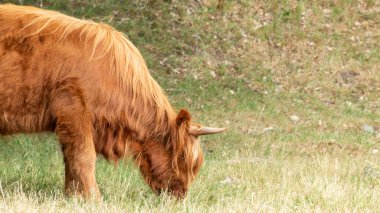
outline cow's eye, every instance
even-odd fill
[[[183,151],[180,155],[180,160],[184,161],[185,159],[185,155]]]

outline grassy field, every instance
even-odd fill
[[[150,191],[141,178],[138,170],[128,161],[115,168],[100,157],[97,163],[97,180],[105,199],[100,203],[86,202],[66,198],[63,193],[63,160],[55,135],[19,135],[1,139],[0,152],[0,212],[64,212],[68,211],[91,212],[147,211],[160,212],[229,212],[358,211],[379,211],[380,204],[380,2],[375,0],[296,1],[286,0],[263,1],[247,0],[234,1],[200,0],[142,1],[90,0],[56,0],[40,1],[21,0],[17,1],[0,1],[31,5],[57,10],[76,17],[105,22],[124,32],[141,51],[147,61],[153,76],[165,90],[174,106],[178,108],[189,108],[195,120],[208,125],[228,127],[228,132],[202,138],[206,162],[184,201],[175,201],[165,196],[157,197]]]

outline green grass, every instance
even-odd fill
[[[97,179],[104,198],[102,202],[95,203],[66,198],[63,193],[63,162],[58,143],[53,135],[19,135],[2,139],[0,150],[0,212],[11,211],[92,211],[98,212],[141,211],[233,212],[260,211],[375,211],[380,209],[380,159],[379,132],[367,133],[362,130],[363,124],[380,127],[379,93],[380,89],[380,54],[379,50],[380,36],[380,5],[378,1],[339,0],[335,1],[290,1],[285,0],[267,1],[220,1],[214,0],[192,1],[99,1],[91,0],[69,1],[69,0],[25,1],[0,1],[36,5],[60,11],[73,16],[105,22],[124,32],[141,51],[154,77],[165,90],[174,106],[178,108],[188,108],[196,121],[209,125],[228,127],[228,132],[219,135],[203,137],[203,148],[206,160],[200,174],[191,188],[186,200],[176,201],[164,196],[156,197],[142,180],[137,169],[127,160],[116,168],[100,158],[97,163]],[[299,122],[291,122],[290,115],[298,115]],[[269,126],[272,130],[264,131]]]

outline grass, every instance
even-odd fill
[[[138,171],[128,160],[115,168],[100,158],[97,163],[97,179],[104,197],[103,202],[97,203],[65,198],[63,194],[63,162],[58,143],[53,135],[19,135],[2,139],[0,151],[0,211],[62,212],[71,211],[111,212],[130,211],[244,212],[249,211],[375,211],[380,208],[379,190],[380,184],[379,132],[380,118],[379,104],[380,77],[378,73],[380,62],[379,44],[380,40],[380,5],[377,1],[365,0],[305,1],[278,0],[274,1],[218,1],[214,0],[192,1],[97,1],[93,0],[79,1],[26,1],[0,1],[28,4],[61,11],[67,14],[111,24],[125,33],[142,52],[155,78],[166,91],[175,108],[189,108],[196,120],[209,125],[229,127],[225,134],[203,137],[203,145],[206,161],[187,198],[182,201],[176,201],[164,196],[156,197],[142,181]],[[375,132],[366,132],[361,128],[365,124],[374,127]],[[299,121],[294,122],[289,118],[293,115],[299,116]]]

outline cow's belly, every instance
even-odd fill
[[[54,129],[54,124],[50,122],[45,122],[49,120],[43,120],[42,116],[40,115],[34,115],[30,114],[18,115],[10,114],[6,112],[3,112],[0,117],[0,134],[3,135],[7,135],[17,133],[33,133],[47,131],[53,131]]]
[[[13,88],[8,90],[15,92],[11,94],[9,92],[3,93],[0,92],[0,134],[9,134],[21,132],[36,132],[54,130],[54,125],[51,113],[49,107],[48,100],[44,94],[43,90],[39,88],[22,87],[18,88]],[[5,84],[0,83],[0,88]]]

